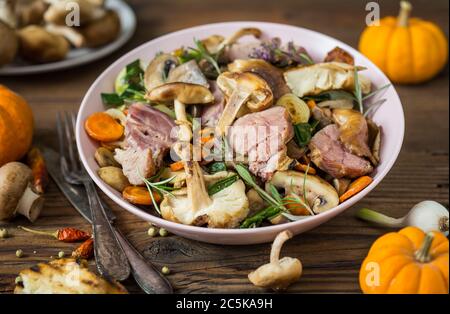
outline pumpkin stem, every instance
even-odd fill
[[[415,253],[415,257],[418,262],[422,263],[426,263],[430,261],[431,260],[430,251],[433,239],[434,239],[434,235],[432,232],[428,232],[430,233],[427,233],[420,249]]]
[[[398,16],[398,26],[403,27],[407,27],[409,24],[409,17],[412,10],[412,6],[410,2],[406,1],[401,1],[400,4],[400,12]]]

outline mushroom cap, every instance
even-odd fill
[[[267,82],[274,94],[274,98],[277,99],[283,95],[291,92],[285,81],[283,75],[283,71],[262,59],[237,59],[228,65],[228,70],[232,72],[250,72],[255,73],[265,80]]]
[[[334,187],[320,177],[308,174],[305,182],[305,174],[301,172],[290,170],[286,171],[277,171],[269,182],[278,188],[284,188],[286,193],[293,193],[299,196],[303,196],[303,186],[306,181],[306,202],[310,205],[312,210],[316,213],[320,213],[335,207],[339,204],[339,197]]]
[[[31,169],[23,163],[17,162],[10,162],[0,168],[0,221],[12,218],[15,214],[18,203],[33,177]]]
[[[259,76],[250,72],[223,72],[217,79],[217,83],[219,87],[226,96],[230,98],[234,91],[241,91],[245,93],[249,93],[250,95],[246,103],[246,105],[252,112],[261,111],[271,106],[273,101],[273,93],[267,82]]]
[[[287,288],[291,284],[299,279],[302,273],[302,264],[298,259],[289,257],[284,257],[277,262],[269,263],[261,266],[257,269],[248,275],[249,280],[255,285],[261,287],[268,287],[272,288],[276,290],[282,290]]]
[[[170,71],[167,78],[167,82],[180,82],[185,83],[196,84],[201,85],[209,89],[209,84],[206,78],[199,67],[195,60],[191,60],[178,66]]]
[[[359,71],[364,69],[364,68],[338,62],[328,62],[324,63],[319,63],[307,66],[298,67],[285,71],[284,76],[287,84],[295,95],[302,97],[306,95],[317,95],[324,91],[343,89],[353,91],[355,86],[354,77],[354,72],[355,68]],[[369,79],[363,75],[359,75],[359,81],[363,94],[369,94],[371,87],[371,83]]]
[[[145,71],[144,78],[145,85],[146,89],[150,91],[155,88],[164,84],[165,83],[164,78],[167,74],[166,71],[173,65],[178,65],[178,59],[174,56],[170,54],[164,53],[157,56],[150,62]]]
[[[161,102],[165,102],[177,100],[184,104],[205,104],[210,103],[214,101],[214,96],[209,90],[209,89],[201,85],[196,84],[177,82],[172,83],[168,83],[158,87],[148,92],[147,97],[150,101]]]

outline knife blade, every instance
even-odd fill
[[[60,162],[59,153],[50,148],[46,147],[41,147],[41,150],[48,165],[53,165],[50,167],[46,167],[50,175],[65,196],[76,210],[90,223],[92,223],[91,213],[89,204],[84,187],[82,186],[77,186],[67,183],[59,169]],[[107,216],[110,222],[113,222],[116,218],[109,206],[103,206],[105,210]]]

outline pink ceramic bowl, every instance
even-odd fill
[[[278,24],[258,22],[230,22],[204,25],[182,30],[160,37],[138,47],[119,59],[104,71],[91,86],[84,98],[79,111],[76,128],[77,143],[82,161],[91,177],[104,193],[120,206],[126,210],[145,220],[164,228],[175,234],[188,238],[209,243],[224,244],[251,244],[269,242],[273,240],[276,234],[283,230],[288,229],[297,234],[307,231],[331,219],[359,201],[369,193],[386,175],[393,165],[401,149],[404,133],[404,116],[401,102],[394,88],[390,86],[381,96],[387,100],[376,112],[373,117],[374,121],[382,127],[383,133],[381,153],[381,162],[376,171],[373,182],[359,194],[336,207],[326,212],[301,221],[284,224],[251,229],[216,229],[190,226],[168,221],[153,215],[125,201],[120,194],[102,181],[97,174],[98,166],[94,159],[94,152],[99,145],[87,136],[83,126],[85,119],[92,113],[105,110],[100,98],[100,93],[112,91],[115,78],[121,70],[129,63],[137,59],[147,62],[159,51],[169,52],[181,46],[192,46],[193,38],[204,38],[212,34],[229,35],[243,27],[256,27],[261,29],[266,37],[280,37],[284,43],[292,40],[298,44],[304,46],[315,60],[322,60],[328,51],[337,46],[341,47],[351,53],[355,58],[355,63],[368,69],[363,73],[369,77],[375,86],[379,87],[389,83],[388,78],[375,65],[353,48],[337,40],[317,32],[293,26]]]

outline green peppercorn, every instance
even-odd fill
[[[161,272],[162,270],[162,274],[166,275],[170,274],[170,270],[167,266],[163,266]]]
[[[166,229],[162,228],[159,230],[159,235],[162,237],[164,237],[168,235],[168,231]]]
[[[8,237],[9,235],[7,229],[3,228],[0,228],[0,238],[4,238],[3,239]]]
[[[23,250],[19,249],[16,251],[16,257],[20,258],[23,257],[24,253],[23,255]]]
[[[65,252],[64,251],[60,251],[59,253],[58,251],[58,256],[59,258],[63,258],[65,256]]]
[[[158,232],[157,228],[153,227],[151,227],[147,230],[149,231],[147,232],[150,237],[155,237],[158,233]]]

